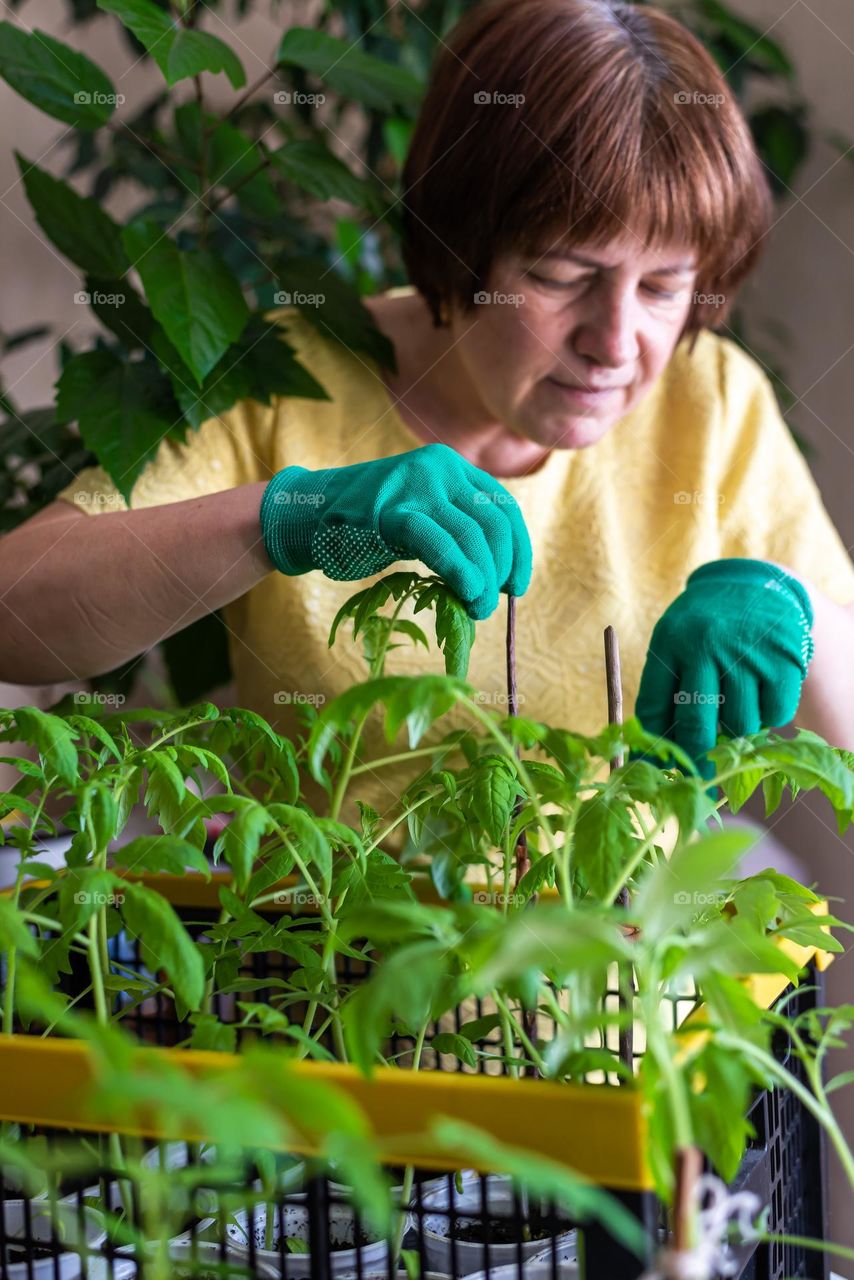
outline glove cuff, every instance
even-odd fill
[[[801,632],[801,656],[804,674],[814,653],[814,642],[811,632],[814,621],[814,613],[809,594],[802,582],[775,565],[759,559],[741,558],[723,558],[700,566],[689,575],[686,585],[696,581],[718,580],[722,582],[749,581],[756,585],[788,595],[799,609]]]
[[[311,471],[296,464],[284,468],[273,476],[263,493],[260,510],[260,521],[265,547],[270,560],[280,572],[292,576],[304,574],[316,567],[312,558],[312,541],[325,500],[324,491],[331,476],[331,469]]]

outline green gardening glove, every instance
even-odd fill
[[[712,778],[715,769],[704,754],[716,744],[718,732],[734,737],[757,733],[761,728],[782,726],[790,722],[796,712],[814,645],[812,636],[813,612],[809,596],[803,584],[776,566],[762,560],[730,558],[705,563],[689,575],[684,592],[665,610],[653,629],[634,712],[645,730],[673,740],[694,759],[703,778]]]
[[[298,465],[283,468],[269,482],[262,497],[260,517],[266,550],[275,567],[287,575],[299,575],[318,568],[332,580],[357,580],[380,572],[399,559],[419,559],[448,584],[475,620],[488,617],[497,607],[500,590],[519,597],[529,588],[533,552],[524,519],[515,499],[496,479],[473,465],[447,445],[435,443],[398,455],[343,467],[310,471]]]

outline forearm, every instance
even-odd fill
[[[21,684],[87,679],[118,666],[201,617],[244,594],[273,570],[262,541],[259,512],[265,481],[198,498],[148,509],[110,513],[16,530],[0,541],[0,680]]]
[[[804,576],[785,566],[780,567],[801,580],[809,593],[814,615],[812,634],[815,646],[793,725],[815,731],[833,745],[854,751],[854,619],[852,614],[823,593]]]

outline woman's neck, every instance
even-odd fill
[[[390,298],[365,299],[379,327],[393,343],[398,367],[396,375],[383,370],[383,377],[398,413],[424,444],[440,441],[455,449],[471,463],[497,478],[511,478],[532,474],[545,465],[551,451],[525,437],[515,434],[503,423],[490,422],[481,404],[471,395],[471,387],[455,353],[453,339],[448,329],[435,329],[420,294]]]

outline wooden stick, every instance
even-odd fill
[[[515,635],[516,598],[512,595],[508,595],[506,646],[507,680],[509,715],[514,717],[518,715],[516,668]],[[524,831],[519,834],[516,846],[515,881],[517,885],[530,866],[526,835]],[[513,821],[517,817],[524,803],[520,797],[514,806]],[[518,744],[514,752],[519,756]]]
[[[676,1180],[674,1200],[674,1247],[676,1252],[684,1252],[694,1247],[694,1230],[696,1206],[695,1196],[697,1183],[703,1171],[703,1158],[700,1149],[695,1146],[678,1149],[676,1153]]]
[[[623,706],[619,646],[616,631],[610,623],[604,630],[605,665],[609,724],[623,724]],[[621,1010],[630,1010],[633,1014],[634,998],[633,969],[629,967],[621,967],[619,978]],[[620,1030],[620,1058],[633,1075],[633,1027],[631,1023]],[[610,762],[608,770],[611,774],[624,763],[623,754],[620,750]],[[628,888],[624,886],[617,899],[618,904],[628,909],[630,902]]]
[[[506,645],[507,686],[509,715],[514,717],[518,715],[515,634],[516,610],[516,599],[512,594],[508,594]],[[515,865],[514,890],[531,865],[527,845],[526,831],[519,833],[515,849]],[[536,1044],[537,1039],[536,1012],[523,1011],[522,1019],[524,1031],[531,1043]],[[511,822],[515,821],[525,801],[520,797],[514,805]],[[525,1075],[539,1077],[539,1072],[535,1065],[530,1063],[525,1069]],[[530,905],[535,905],[539,895],[533,894],[530,900]],[[521,753],[517,743],[514,749],[517,759]]]

